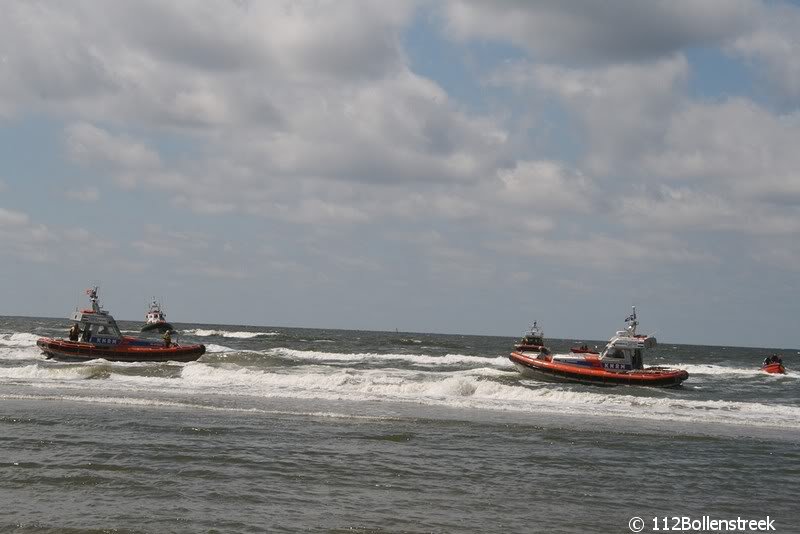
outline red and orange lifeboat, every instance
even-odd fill
[[[50,338],[44,337],[37,340],[37,345],[48,358],[73,361],[83,361],[101,358],[112,361],[139,362],[159,362],[172,361],[185,362],[198,360],[205,352],[205,346],[201,344],[180,345],[172,342],[170,336],[166,336],[163,341],[122,336],[114,318],[98,304],[97,287],[86,291],[92,303],[92,310],[76,310],[71,318],[74,322],[68,339]]]
[[[636,328],[638,323],[634,306],[633,314],[625,320],[629,324],[626,330],[617,332],[608,343],[602,354],[587,351],[579,352],[573,351],[566,355],[532,354],[517,350],[511,353],[510,358],[514,365],[523,375],[547,381],[562,381],[611,386],[616,385],[630,385],[656,387],[673,387],[678,386],[689,377],[688,371],[663,367],[643,367],[643,351],[656,346],[656,339],[651,336],[636,335]]]

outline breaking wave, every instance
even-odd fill
[[[343,353],[299,350],[286,348],[275,348],[264,352],[270,355],[304,361],[323,362],[384,362],[401,361],[420,366],[452,366],[471,365],[490,366],[503,369],[512,369],[513,365],[507,357],[486,357],[457,354],[449,354],[441,356],[418,354],[384,353]]]
[[[0,346],[15,347],[32,347],[36,345],[37,340],[43,336],[27,333],[14,333],[12,334],[0,334]]]
[[[249,339],[261,336],[275,336],[280,335],[280,332],[261,332],[239,331],[216,330],[210,329],[191,329],[187,330],[183,330],[182,333],[201,337],[215,336],[220,337],[244,339]]]

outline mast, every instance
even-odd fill
[[[94,287],[86,290],[86,293],[89,297],[92,304],[92,310],[96,313],[100,313],[100,307],[98,303],[98,297],[97,293],[98,287],[94,285]]]
[[[636,336],[636,329],[639,323],[638,322],[636,312],[636,307],[632,305],[632,313],[624,322],[629,323],[627,328],[631,336]]]

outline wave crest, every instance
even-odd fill
[[[213,329],[190,329],[181,331],[184,334],[192,335],[200,337],[206,337],[213,336],[230,338],[249,339],[262,336],[275,336],[280,335],[280,332],[261,332],[239,331],[232,331]]]

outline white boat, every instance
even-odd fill
[[[550,353],[549,349],[545,346],[543,339],[544,336],[542,328],[538,326],[538,322],[534,321],[530,328],[529,332],[515,345],[515,350],[522,352],[534,352],[542,354],[548,354]]]
[[[146,316],[145,324],[141,328],[142,332],[155,330],[157,331],[164,332],[174,330],[172,325],[166,321],[166,316],[161,307],[160,303],[154,298],[153,298]]]

